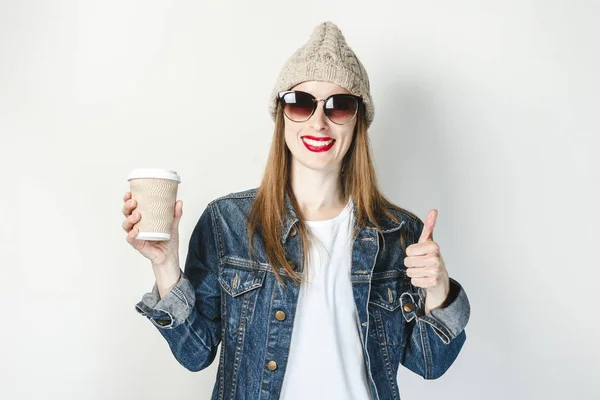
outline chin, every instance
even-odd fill
[[[306,168],[316,171],[328,172],[334,170],[335,168],[334,166],[329,163],[317,163],[313,162],[301,161],[299,159],[299,164]]]

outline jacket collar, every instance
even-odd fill
[[[293,226],[299,221],[297,214],[293,206],[287,190],[285,193],[284,206],[287,211],[284,218],[281,242],[285,243]],[[394,215],[400,220],[396,222],[386,217],[380,217],[377,221],[381,228],[383,233],[387,233],[392,232],[400,228],[405,224],[408,223],[408,218],[406,215],[395,210],[391,210]],[[353,210],[354,220],[358,221],[358,210],[355,202],[353,202]],[[365,229],[377,229],[371,221],[367,221]]]

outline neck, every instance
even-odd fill
[[[319,220],[332,218],[337,215],[346,206],[348,199],[343,197],[341,189],[340,178],[340,169],[326,171],[310,169],[296,162],[291,162],[291,187],[298,203],[300,215],[306,220]]]

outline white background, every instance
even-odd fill
[[[431,207],[440,210],[435,235],[450,274],[464,285],[473,307],[465,346],[450,370],[438,380],[427,381],[403,368],[398,377],[402,399],[600,399],[598,280],[599,129],[600,7],[598,1],[236,1],[0,1],[0,167],[3,173],[0,206],[1,295],[0,385],[3,399],[210,399],[218,361],[202,372],[191,373],[178,364],[157,329],[133,308],[155,281],[148,261],[127,244],[122,226],[122,197],[129,188],[126,176],[135,167],[156,167],[176,170],[182,178],[178,197],[184,201],[181,260],[185,260],[189,236],[207,202],[220,195],[259,186],[274,127],[267,111],[268,96],[286,59],[307,41],[315,25],[329,19],[338,25],[370,74],[376,114],[370,133],[381,189],[395,202],[424,218]]]

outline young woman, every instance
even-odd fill
[[[269,108],[276,126],[265,174],[260,187],[224,195],[210,202],[198,220],[190,240],[185,269],[182,273],[178,258],[178,227],[182,214],[182,201],[176,202],[171,241],[148,242],[135,239],[138,231],[131,227],[141,219],[130,193],[125,194],[123,227],[128,233],[127,242],[151,261],[157,282],[136,306],[136,310],[150,320],[166,340],[177,360],[189,370],[200,371],[212,363],[221,342],[218,372],[212,399],[399,399],[396,375],[400,364],[429,380],[439,377],[451,366],[466,340],[465,330],[470,310],[467,296],[459,283],[449,277],[438,246],[432,239],[437,210],[431,210],[425,223],[410,212],[392,204],[379,191],[371,158],[367,131],[375,114],[367,73],[335,25],[327,21],[316,27],[309,41],[287,61],[276,83]]]

